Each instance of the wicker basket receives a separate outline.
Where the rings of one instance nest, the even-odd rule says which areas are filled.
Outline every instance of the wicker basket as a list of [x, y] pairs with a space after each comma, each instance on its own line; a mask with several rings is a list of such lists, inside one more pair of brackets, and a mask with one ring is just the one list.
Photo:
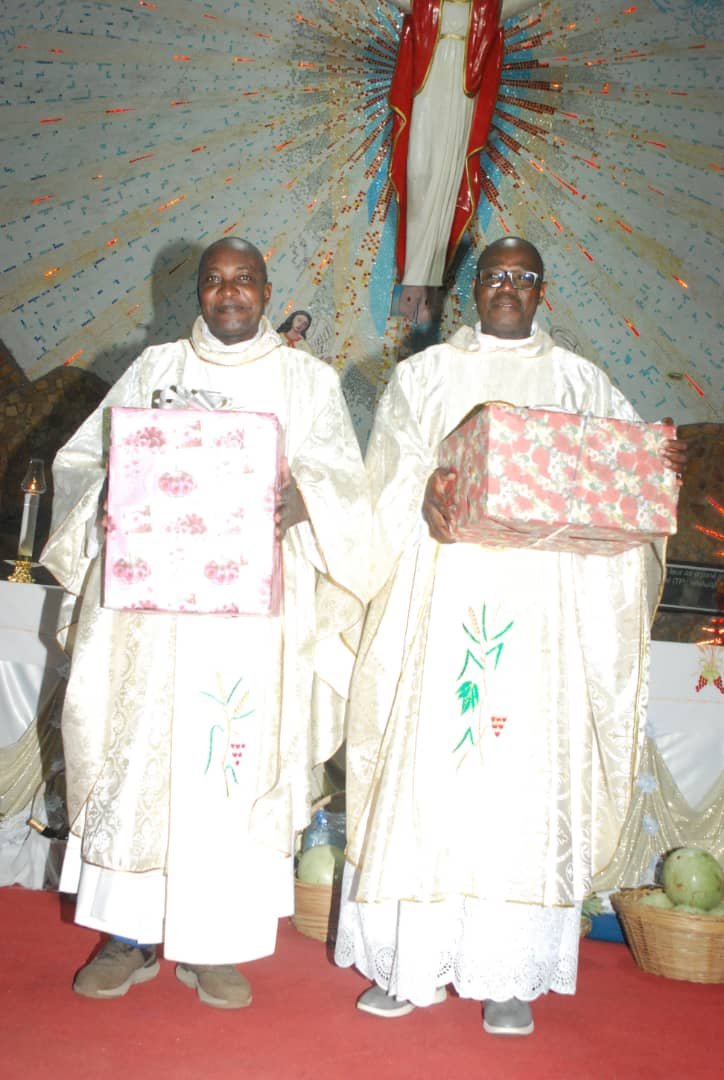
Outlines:
[[626, 938], [638, 966], [645, 971], [673, 979], [704, 983], [724, 983], [724, 918], [692, 914], [645, 906], [638, 902], [646, 893], [659, 890], [649, 888], [635, 888], [621, 891], [611, 896], [611, 903], [623, 925]]
[[334, 901], [334, 895], [336, 891], [332, 885], [316, 885], [295, 880], [294, 886], [295, 894], [295, 911], [292, 921], [297, 930], [304, 935], [325, 943], [331, 938], [336, 927], [336, 921], [331, 918]]

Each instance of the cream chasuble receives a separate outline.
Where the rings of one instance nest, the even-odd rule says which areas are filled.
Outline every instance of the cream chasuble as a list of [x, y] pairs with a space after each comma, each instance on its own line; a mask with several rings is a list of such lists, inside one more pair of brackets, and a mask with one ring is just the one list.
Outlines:
[[612, 858], [628, 803], [645, 697], [649, 612], [645, 563], [653, 550], [640, 547], [613, 557], [526, 550], [493, 550], [471, 544], [439, 545], [432, 540], [420, 513], [426, 481], [436, 466], [439, 442], [476, 404], [490, 400], [636, 419], [633, 409], [596, 366], [556, 346], [538, 328], [526, 341], [505, 341], [464, 328], [446, 345], [436, 346], [400, 364], [381, 402], [366, 459], [374, 503], [373, 596], [352, 682], [347, 756], [348, 858], [357, 869], [352, 898], [364, 905], [384, 901], [439, 901], [451, 896], [556, 907], [579, 903], [590, 888], [591, 875]]
[[[360, 621], [366, 589], [367, 486], [357, 443], [334, 370], [300, 350], [286, 348], [264, 318], [257, 337], [244, 348], [216, 342], [199, 318], [191, 339], [146, 349], [56, 458], [54, 520], [42, 561], [70, 591], [84, 594], [63, 718], [71, 834], [61, 887], [78, 893], [77, 922], [147, 943], [164, 940], [166, 958], [199, 963], [237, 963], [273, 952], [277, 918], [293, 911], [293, 836], [308, 820], [312, 766], [329, 758], [341, 741], [344, 701], [354, 654], [344, 638]], [[150, 407], [153, 391], [173, 385], [219, 392], [236, 408], [277, 414], [284, 433], [284, 451], [311, 518], [289, 530], [283, 541], [283, 612], [278, 618], [114, 612], [100, 606], [101, 560], [87, 551], [105, 478], [107, 409], [113, 405]]]

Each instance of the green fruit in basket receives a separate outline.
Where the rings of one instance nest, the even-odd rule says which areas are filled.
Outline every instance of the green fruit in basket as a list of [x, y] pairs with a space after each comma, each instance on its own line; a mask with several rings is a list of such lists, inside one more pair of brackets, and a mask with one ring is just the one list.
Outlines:
[[724, 871], [715, 858], [706, 851], [695, 848], [680, 848], [673, 851], [666, 857], [663, 867], [662, 878], [665, 891], [670, 900], [679, 907], [683, 905], [701, 911], [709, 910], [717, 906], [724, 898]]
[[317, 845], [304, 851], [299, 859], [297, 867], [297, 879], [308, 884], [323, 885], [331, 885], [341, 875], [344, 862], [344, 853], [340, 848], [330, 845]]
[[640, 899], [639, 903], [646, 906], [662, 909], [671, 909], [675, 906], [663, 890], [659, 890], [647, 893]]
[[702, 917], [711, 917], [715, 918], [724, 916], [724, 904], [719, 904], [714, 908], [707, 910], [703, 910], [689, 905], [681, 904], [674, 906], [673, 910], [677, 913], [684, 913], [695, 914]]

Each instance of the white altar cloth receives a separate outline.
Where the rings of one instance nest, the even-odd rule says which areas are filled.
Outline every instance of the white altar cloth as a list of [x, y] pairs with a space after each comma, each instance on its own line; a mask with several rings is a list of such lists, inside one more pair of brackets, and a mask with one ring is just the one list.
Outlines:
[[651, 648], [650, 693], [647, 732], [654, 741], [677, 787], [690, 806], [695, 809], [705, 804], [710, 793], [724, 773], [724, 695], [714, 680], [724, 678], [724, 648], [683, 643], [654, 641]]
[[677, 846], [702, 847], [724, 863], [724, 694], [720, 688], [724, 675], [724, 647], [654, 641], [651, 650], [651, 668], [647, 734], [631, 802], [614, 859], [594, 880], [594, 890], [603, 895], [623, 887], [635, 887], [655, 881], [663, 855]]
[[[28, 827], [27, 822], [35, 795], [41, 791], [44, 780], [63, 769], [59, 725], [63, 691], [70, 661], [63, 647], [68, 629], [72, 622], [77, 599], [56, 586], [6, 582], [0, 582], [0, 885], [17, 884], [38, 888], [57, 884], [58, 846]], [[41, 820], [45, 809], [40, 797], [38, 801]]]

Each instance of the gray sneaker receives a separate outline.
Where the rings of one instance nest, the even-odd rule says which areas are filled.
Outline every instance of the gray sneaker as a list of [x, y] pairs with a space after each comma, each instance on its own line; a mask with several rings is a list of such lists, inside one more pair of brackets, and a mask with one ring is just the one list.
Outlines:
[[512, 998], [502, 1002], [497, 1002], [490, 1000], [484, 1001], [483, 1026], [485, 1031], [491, 1034], [521, 1036], [531, 1034], [534, 1029], [531, 1007], [528, 1003]]
[[149, 981], [159, 973], [160, 967], [154, 946], [143, 948], [129, 945], [120, 941], [112, 939], [107, 942], [93, 959], [78, 971], [73, 982], [73, 990], [80, 995], [96, 999], [115, 998], [125, 995], [132, 986]]
[[233, 965], [194, 965], [180, 962], [176, 967], [176, 977], [185, 985], [195, 990], [200, 1001], [205, 1004], [216, 1008], [227, 1009], [236, 1009], [251, 1005], [252, 993], [248, 979]]
[[[372, 1015], [383, 1018], [396, 1018], [409, 1014], [417, 1007], [407, 1000], [397, 998], [388, 994], [385, 990], [377, 985], [372, 985], [357, 998], [356, 1007], [360, 1010]], [[446, 1000], [447, 992], [445, 986], [436, 989], [434, 1004], [441, 1003]]]

